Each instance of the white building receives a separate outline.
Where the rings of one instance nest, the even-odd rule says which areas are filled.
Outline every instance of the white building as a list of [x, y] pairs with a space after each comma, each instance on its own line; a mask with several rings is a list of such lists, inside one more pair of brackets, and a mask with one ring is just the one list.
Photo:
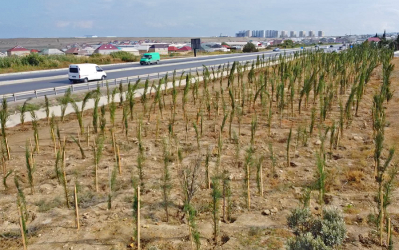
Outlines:
[[133, 47], [118, 47], [120, 50], [121, 51], [127, 52], [137, 56], [140, 55], [139, 50], [137, 48]]
[[[226, 52], [231, 50], [222, 46], [221, 43], [211, 42], [207, 42], [209, 43], [201, 43], [201, 49], [207, 52], [221, 51]], [[229, 42], [228, 44], [230, 45]]]
[[281, 31], [280, 37], [283, 38], [287, 37], [287, 32], [285, 31]]
[[49, 48], [51, 49], [45, 49], [40, 52], [39, 53], [39, 54], [44, 55], [62, 55], [66, 54], [62, 51], [58, 49], [53, 49]]

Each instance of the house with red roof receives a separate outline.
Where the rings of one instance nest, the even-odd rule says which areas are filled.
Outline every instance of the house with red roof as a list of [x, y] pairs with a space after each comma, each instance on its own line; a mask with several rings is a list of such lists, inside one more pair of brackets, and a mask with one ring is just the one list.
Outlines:
[[376, 37], [370, 37], [370, 39], [369, 37], [367, 41], [371, 43], [372, 42], [376, 42], [377, 43], [381, 41], [380, 38]]
[[104, 44], [102, 45], [95, 50], [94, 53], [105, 55], [111, 54], [111, 53], [120, 51], [117, 47], [111, 44]]
[[182, 54], [186, 54], [192, 51], [192, 48], [189, 46], [184, 46], [180, 48], [179, 48], [177, 52], [181, 53]]
[[177, 52], [178, 50], [178, 48], [174, 46], [169, 46], [168, 48], [168, 52], [171, 53]]
[[10, 56], [25, 56], [30, 54], [30, 50], [26, 49], [21, 46], [16, 46], [8, 50], [7, 51], [7, 55]]
[[190, 51], [193, 49], [189, 46], [184, 46], [180, 48], [179, 47], [179, 51]]
[[31, 49], [30, 52], [33, 53], [39, 53], [39, 51], [35, 49]]

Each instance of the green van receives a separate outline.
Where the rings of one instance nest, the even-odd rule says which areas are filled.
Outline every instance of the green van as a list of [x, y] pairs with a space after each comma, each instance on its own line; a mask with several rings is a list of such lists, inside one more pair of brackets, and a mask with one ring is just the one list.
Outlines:
[[141, 58], [140, 63], [141, 65], [148, 64], [146, 65], [153, 64], [158, 64], [160, 60], [160, 54], [155, 52], [151, 52], [153, 53], [147, 53], [143, 54], [142, 58]]

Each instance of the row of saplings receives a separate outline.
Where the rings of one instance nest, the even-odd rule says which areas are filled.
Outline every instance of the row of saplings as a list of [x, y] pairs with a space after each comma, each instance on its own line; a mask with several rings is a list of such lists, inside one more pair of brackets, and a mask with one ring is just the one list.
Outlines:
[[[220, 199], [223, 199], [223, 218], [229, 218], [229, 206], [231, 191], [227, 172], [219, 170], [220, 160], [222, 155], [224, 127], [229, 115], [229, 138], [237, 147], [239, 156], [239, 137], [241, 133], [232, 132], [232, 118], [237, 117], [240, 128], [245, 106], [248, 106], [248, 112], [253, 112], [255, 105], [260, 101], [267, 125], [271, 128], [273, 97], [276, 93], [276, 105], [280, 114], [280, 126], [283, 114], [293, 114], [293, 102], [296, 94], [294, 90], [298, 88], [299, 102], [299, 113], [301, 109], [301, 101], [304, 96], [306, 106], [312, 89], [315, 94], [311, 125], [308, 133], [312, 133], [317, 96], [320, 95], [320, 122], [324, 121], [332, 105], [335, 86], [327, 86], [322, 78], [316, 82], [316, 77], [326, 60], [319, 60], [323, 58], [334, 60], [341, 56], [341, 62], [353, 58], [355, 62], [348, 69], [361, 68], [359, 78], [351, 79], [360, 83], [353, 86], [344, 110], [341, 106], [339, 129], [343, 129], [343, 121], [345, 116], [348, 123], [351, 118], [350, 107], [355, 104], [357, 108], [372, 69], [377, 65], [377, 60], [384, 57], [384, 79], [380, 94], [376, 96], [373, 108], [374, 126], [376, 138], [376, 178], [380, 184], [379, 197], [387, 201], [379, 202], [380, 213], [378, 223], [382, 240], [382, 222], [386, 211], [386, 207], [389, 203], [390, 188], [393, 178], [384, 181], [384, 175], [394, 151], [390, 151], [390, 158], [382, 165], [379, 159], [382, 150], [383, 130], [383, 101], [391, 98], [392, 94], [389, 90], [389, 76], [392, 71], [390, 66], [388, 53], [376, 52], [374, 48], [358, 48], [347, 54], [327, 56], [317, 53], [305, 52], [296, 56], [296, 60], [289, 62], [283, 57], [279, 58], [280, 64], [269, 67], [256, 78], [255, 70], [267, 65], [264, 59], [258, 59], [248, 72], [248, 83], [242, 81], [248, 65], [235, 64], [227, 66], [228, 92], [230, 98], [226, 99], [222, 83], [225, 66], [216, 69], [212, 68], [213, 77], [208, 69], [204, 67], [202, 96], [199, 90], [200, 83], [199, 77], [192, 82], [192, 76], [187, 74], [184, 89], [180, 86], [185, 73], [182, 73], [177, 87], [174, 73], [172, 91], [166, 90], [167, 76], [150, 87], [148, 78], [144, 85], [144, 93], [139, 100], [143, 106], [143, 117], [151, 118], [151, 114], [156, 113], [157, 127], [156, 136], [158, 141], [160, 115], [163, 120], [166, 108], [165, 97], [170, 91], [172, 96], [168, 126], [168, 134], [163, 143], [164, 164], [162, 182], [163, 203], [168, 220], [170, 203], [171, 179], [169, 171], [170, 160], [173, 154], [181, 172], [184, 211], [187, 216], [192, 247], [200, 248], [199, 234], [195, 221], [196, 213], [195, 208], [191, 202], [197, 189], [199, 171], [202, 161], [200, 157], [190, 166], [183, 168], [182, 163], [183, 156], [174, 131], [176, 116], [177, 97], [180, 91], [182, 98], [183, 119], [186, 125], [186, 141], [188, 136], [189, 116], [185, 107], [188, 102], [188, 95], [191, 90], [194, 105], [200, 104], [193, 124], [199, 153], [201, 148], [200, 141], [204, 130], [203, 121], [205, 112], [211, 118], [212, 106], [215, 111], [215, 132], [218, 118], [222, 118], [217, 140], [218, 158], [214, 175], [211, 177], [209, 166], [209, 149], [206, 158], [205, 180], [209, 189], [212, 187], [212, 199], [214, 235], [215, 242], [218, 243]], [[108, 107], [98, 105], [101, 95], [99, 90], [88, 93], [83, 100], [80, 108], [72, 98], [69, 90], [61, 100], [61, 121], [63, 121], [67, 104], [72, 103], [81, 130], [77, 138], [71, 138], [79, 147], [83, 159], [86, 155], [79, 137], [84, 134], [83, 115], [86, 103], [90, 98], [94, 98], [95, 104], [93, 115], [93, 132], [98, 134], [93, 145], [95, 189], [98, 193], [98, 165], [102, 156], [106, 134], [106, 112], [109, 112], [111, 141], [115, 160], [115, 167], [109, 167], [109, 182], [108, 205], [110, 209], [115, 186], [117, 171], [121, 172], [120, 154], [115, 132], [115, 114], [117, 107], [115, 99], [118, 89], [111, 91], [107, 86]], [[324, 249], [341, 244], [345, 236], [345, 229], [342, 217], [335, 209], [324, 208], [320, 218], [313, 218], [308, 207], [310, 192], [305, 192], [304, 207], [293, 211], [288, 219], [289, 225], [298, 236], [288, 242], [290, 249]], [[65, 151], [66, 139], [61, 137], [59, 128], [54, 116], [50, 118], [48, 101], [46, 97], [46, 112], [55, 153], [55, 169], [58, 182], [64, 186], [66, 205], [70, 207], [69, 194], [65, 169]], [[123, 108], [122, 127], [127, 138], [129, 134], [129, 117], [133, 121], [135, 101], [134, 95], [140, 83], [128, 85], [126, 95], [120, 95], [120, 104]], [[34, 192], [33, 174], [35, 165], [33, 152], [39, 152], [38, 122], [35, 113], [31, 111], [35, 145], [27, 144], [25, 157], [31, 191]], [[250, 209], [250, 168], [253, 164], [254, 140], [257, 127], [258, 115], [255, 111], [251, 125], [251, 146], [246, 150], [245, 167], [246, 204]], [[142, 118], [139, 118], [136, 134], [138, 139], [137, 171], [138, 179], [136, 183], [144, 189], [144, 176], [145, 150], [143, 144], [143, 131]], [[316, 188], [319, 192], [320, 204], [324, 201], [324, 184], [326, 176], [324, 145], [317, 156], [317, 171], [318, 175]], [[25, 197], [20, 187], [18, 175], [15, 175], [14, 181], [18, 191], [18, 205], [21, 216], [21, 231], [24, 236], [26, 231], [26, 206]], [[6, 172], [4, 161], [10, 156], [5, 126], [2, 126], [2, 153], [5, 188], [7, 178], [12, 172]], [[135, 220], [137, 224], [135, 231], [136, 244], [140, 249], [139, 214], [140, 192], [136, 192], [133, 204]], [[345, 72], [336, 78], [337, 86], [341, 86], [340, 95], [344, 94], [349, 85], [350, 74]], [[3, 99], [3, 108], [0, 113], [1, 123], [5, 125], [8, 116], [7, 103]], [[257, 167], [257, 178], [258, 188], [263, 191], [262, 168]], [[331, 132], [330, 144], [337, 147], [339, 134]], [[289, 164], [291, 134], [290, 130], [287, 146], [287, 164]], [[75, 192], [76, 221], [79, 226], [77, 196]], [[148, 107], [149, 95], [154, 88], [153, 103]], [[213, 85], [220, 80], [220, 88], [217, 92]], [[257, 90], [255, 94], [247, 93], [246, 88]], [[367, 63], [362, 64], [363, 56], [369, 56]], [[238, 76], [238, 83], [233, 79], [236, 71]], [[24, 112], [21, 112], [21, 123], [24, 123]], [[89, 144], [90, 133], [88, 129], [86, 138]], [[226, 105], [229, 99], [231, 103], [230, 111]], [[122, 83], [118, 92], [124, 93]], [[302, 77], [307, 75], [301, 88]], [[284, 92], [285, 86], [292, 91]], [[291, 77], [286, 73], [291, 72], [295, 73]], [[281, 79], [281, 84], [277, 85], [277, 79]], [[323, 77], [329, 78], [327, 71]], [[223, 110], [223, 115], [219, 115], [219, 110]], [[392, 248], [390, 237], [388, 246]], [[177, 150], [171, 154], [172, 148]], [[223, 105], [220, 109], [220, 99]]]

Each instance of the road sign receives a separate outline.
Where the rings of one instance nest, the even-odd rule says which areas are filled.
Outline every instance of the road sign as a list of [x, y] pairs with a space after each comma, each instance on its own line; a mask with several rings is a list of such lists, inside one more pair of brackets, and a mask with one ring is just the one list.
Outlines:
[[196, 51], [200, 49], [201, 49], [201, 39], [199, 38], [193, 38], [195, 39], [191, 39], [191, 47], [194, 52], [194, 56], [196, 57]]

